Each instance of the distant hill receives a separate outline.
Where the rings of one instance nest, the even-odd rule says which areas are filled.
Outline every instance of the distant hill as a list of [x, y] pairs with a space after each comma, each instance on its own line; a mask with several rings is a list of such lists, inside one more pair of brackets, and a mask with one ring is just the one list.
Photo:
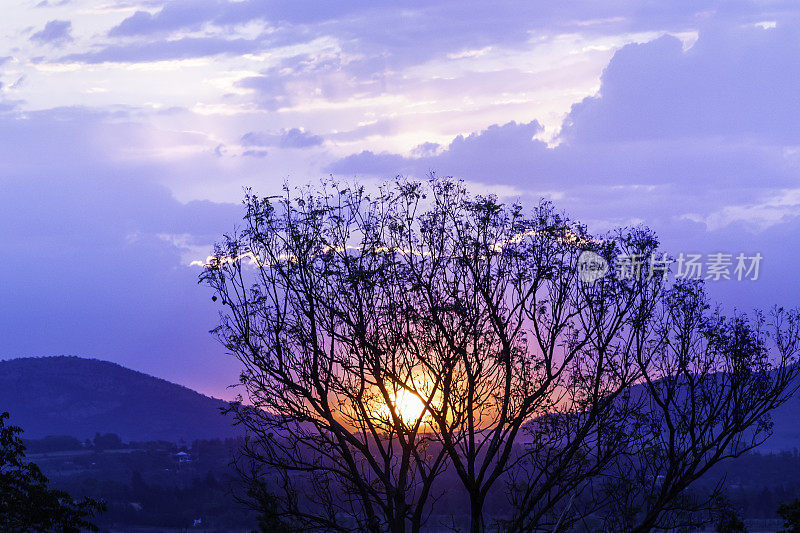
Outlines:
[[755, 450], [760, 453], [771, 453], [787, 451], [800, 450], [800, 389], [783, 404], [776, 409], [770, 412], [770, 417], [772, 424], [772, 435], [760, 446]]
[[222, 438], [235, 436], [231, 417], [221, 415], [219, 410], [226, 402], [205, 396], [186, 387], [128, 369], [111, 362], [76, 357], [61, 356], [57, 357], [25, 358], [0, 361], [0, 411], [10, 411], [10, 422], [23, 428], [25, 438], [38, 438], [48, 435], [71, 435], [81, 439], [94, 437], [96, 433], [117, 433], [124, 441], [161, 440], [178, 441], [183, 438], [187, 442], [202, 438]]
[[773, 434], [759, 450], [763, 453], [770, 451], [791, 451], [795, 449], [800, 450], [800, 390], [788, 401], [772, 412], [771, 417], [773, 424]]
[[[11, 423], [23, 427], [25, 438], [33, 439], [49, 435], [71, 435], [81, 439], [94, 437], [96, 433], [117, 433], [124, 441], [145, 440], [191, 441], [200, 438], [223, 438], [237, 435], [230, 416], [222, 416], [219, 411], [227, 402], [203, 395], [183, 386], [128, 369], [111, 362], [75, 357], [61, 356], [57, 357], [25, 358], [0, 361], [0, 411], [8, 410], [11, 414]], [[800, 392], [772, 413], [774, 435], [758, 450], [764, 452], [800, 449]]]

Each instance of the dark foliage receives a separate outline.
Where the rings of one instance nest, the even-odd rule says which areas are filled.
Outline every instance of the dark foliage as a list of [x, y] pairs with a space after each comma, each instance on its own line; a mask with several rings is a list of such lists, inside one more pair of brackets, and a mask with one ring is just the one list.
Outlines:
[[125, 448], [121, 439], [116, 433], [107, 433], [103, 434], [97, 433], [93, 440], [94, 449], [99, 451]]
[[280, 500], [271, 492], [263, 481], [251, 483], [247, 490], [247, 497], [246, 501], [252, 509], [258, 513], [258, 522], [259, 528], [262, 533], [300, 533], [300, 529], [291, 525], [288, 521], [281, 516], [280, 505]]
[[795, 499], [794, 502], [781, 504], [777, 509], [778, 514], [784, 521], [783, 527], [786, 528], [780, 533], [800, 533], [800, 499]]
[[741, 512], [724, 497], [717, 497], [715, 503], [715, 511], [713, 514], [713, 519], [715, 527], [717, 533], [747, 533], [747, 529], [742, 518]]
[[[471, 532], [563, 530], [590, 519], [602, 531], [633, 532], [696, 526], [715, 520], [730, 532], [742, 527], [733, 512], [721, 504], [721, 486], [698, 492], [693, 486], [714, 467], [760, 446], [772, 432], [770, 414], [795, 393], [800, 332], [800, 312], [785, 310], [728, 317], [710, 307], [701, 282], [666, 282], [666, 271], [648, 259], [663, 257], [656, 235], [646, 228], [626, 228], [596, 237], [543, 202], [527, 213], [492, 196], [474, 196], [456, 181], [432, 179], [428, 184], [399, 180], [370, 195], [362, 188], [326, 183], [321, 188], [285, 189], [281, 198], [246, 196], [244, 229], [220, 243], [201, 277], [223, 308], [217, 333], [224, 346], [244, 364], [240, 382], [253, 408], [234, 403], [235, 419], [254, 436], [241, 451], [252, 468], [243, 470], [254, 498], [272, 515], [321, 531], [420, 531], [433, 514], [463, 514], [443, 505], [456, 485], [464, 496]], [[589, 281], [580, 275], [583, 254], [610, 265], [620, 258], [640, 261]], [[509, 502], [502, 512], [491, 500], [505, 486]]]
[[[232, 451], [240, 445], [235, 439], [225, 441], [215, 439], [196, 441], [189, 446], [163, 441], [123, 443], [123, 448], [98, 450], [91, 443], [81, 450], [56, 452], [35, 457], [41, 468], [51, 481], [51, 486], [77, 496], [102, 497], [108, 508], [95, 522], [103, 530], [137, 528], [158, 528], [162, 530], [183, 530], [192, 527], [197, 519], [203, 528], [219, 531], [236, 531], [251, 530], [257, 526], [256, 514], [237, 502], [233, 495], [241, 483], [231, 464]], [[180, 458], [179, 451], [189, 454]]]
[[25, 460], [25, 447], [19, 435], [22, 431], [19, 427], [6, 425], [9, 413], [5, 412], [0, 415], [0, 530], [10, 532], [51, 531], [78, 532], [82, 530], [98, 531], [99, 529], [89, 520], [106, 509], [103, 502], [86, 498], [77, 502], [66, 492], [48, 488], [48, 481], [36, 464]]
[[83, 443], [75, 437], [69, 436], [47, 436], [40, 439], [24, 439], [25, 446], [28, 453], [32, 454], [47, 453], [51, 452], [79, 450], [84, 448]]

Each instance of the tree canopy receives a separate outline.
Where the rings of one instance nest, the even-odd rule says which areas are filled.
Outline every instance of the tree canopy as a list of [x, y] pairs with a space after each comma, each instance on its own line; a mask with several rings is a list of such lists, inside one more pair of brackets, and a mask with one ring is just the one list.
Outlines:
[[[318, 188], [287, 189], [282, 197], [263, 198], [247, 193], [243, 229], [221, 241], [202, 276], [223, 308], [216, 332], [225, 347], [243, 363], [241, 381], [246, 397], [232, 409], [252, 437], [242, 454], [253, 486], [272, 486], [271, 512], [305, 529], [348, 531], [419, 531], [431, 518], [445, 524], [447, 513], [467, 515], [470, 530], [555, 531], [588, 517], [603, 531], [640, 531], [707, 521], [719, 494], [693, 495], [689, 486], [716, 463], [755, 448], [769, 435], [769, 412], [794, 392], [800, 318], [797, 311], [778, 309], [769, 314], [726, 316], [709, 305], [701, 282], [670, 281], [664, 264], [647, 259], [662, 256], [655, 233], [644, 227], [624, 228], [597, 237], [544, 202], [527, 211], [522, 204], [504, 204], [493, 196], [472, 195], [460, 181], [434, 179], [426, 183], [399, 180], [370, 195], [363, 187], [327, 183]], [[611, 268], [597, 276], [581, 276], [586, 254]], [[441, 509], [453, 490], [464, 495], [467, 510]], [[620, 257], [642, 259], [632, 268], [617, 268]]]
[[99, 530], [89, 519], [106, 509], [104, 503], [86, 498], [77, 502], [65, 492], [48, 488], [48, 481], [36, 464], [25, 459], [25, 448], [19, 435], [22, 431], [19, 427], [7, 425], [9, 414], [5, 412], [0, 415], [0, 530], [11, 532], [52, 531], [74, 532]]

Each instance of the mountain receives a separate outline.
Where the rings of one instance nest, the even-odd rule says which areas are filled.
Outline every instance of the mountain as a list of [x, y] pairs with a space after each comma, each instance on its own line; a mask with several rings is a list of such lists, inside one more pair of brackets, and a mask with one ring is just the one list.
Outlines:
[[[205, 396], [186, 387], [128, 369], [111, 362], [75, 357], [57, 357], [23, 358], [0, 361], [0, 411], [11, 412], [11, 423], [24, 428], [24, 438], [38, 438], [48, 435], [71, 435], [81, 439], [94, 437], [95, 433], [117, 433], [124, 441], [147, 440], [190, 441], [201, 438], [223, 438], [236, 436], [240, 433], [232, 427], [232, 417], [221, 415], [219, 409], [227, 405], [224, 401]], [[772, 413], [773, 435], [759, 450], [763, 452], [800, 449], [800, 392]]]
[[71, 435], [81, 439], [94, 437], [96, 433], [116, 433], [125, 441], [165, 440], [172, 441], [231, 437], [237, 434], [232, 425], [232, 417], [220, 414], [220, 408], [228, 405], [224, 401], [205, 396], [186, 387], [128, 369], [111, 362], [67, 356], [54, 357], [24, 358], [0, 361], [0, 411], [10, 411], [10, 423], [22, 427], [25, 438], [38, 438], [48, 435]]

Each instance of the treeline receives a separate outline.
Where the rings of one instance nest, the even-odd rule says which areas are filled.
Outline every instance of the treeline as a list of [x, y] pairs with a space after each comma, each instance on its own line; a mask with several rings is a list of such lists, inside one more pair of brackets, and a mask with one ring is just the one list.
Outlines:
[[190, 444], [163, 441], [123, 442], [116, 434], [98, 434], [95, 438], [84, 441], [68, 436], [53, 436], [25, 441], [29, 454], [40, 454], [33, 458], [50, 479], [53, 486], [77, 497], [101, 498], [106, 504], [106, 511], [94, 521], [102, 529], [139, 526], [182, 529], [197, 525], [218, 530], [252, 530], [257, 524], [256, 515], [238, 503], [235, 496], [239, 490], [239, 477], [231, 465], [232, 455], [239, 445], [237, 439], [196, 441]]
[[[165, 441], [123, 442], [116, 434], [100, 434], [83, 442], [71, 436], [52, 436], [24, 441], [30, 454], [56, 454], [52, 457], [35, 458], [56, 487], [78, 497], [100, 498], [107, 502], [107, 511], [95, 521], [103, 528], [125, 526], [155, 526], [175, 528], [191, 527], [197, 519], [203, 527], [231, 529], [256, 527], [256, 516], [241, 505], [235, 498], [241, 482], [230, 461], [241, 442], [235, 439], [195, 441], [189, 445]], [[697, 492], [710, 491], [719, 482], [724, 481], [726, 497], [737, 514], [745, 519], [776, 519], [779, 505], [792, 502], [800, 496], [800, 452], [796, 450], [768, 454], [750, 453], [722, 465], [712, 471], [696, 488]], [[491, 512], [506, 512], [503, 498], [488, 498]], [[456, 490], [449, 497], [462, 503], [460, 491]], [[182, 462], [176, 455], [181, 452], [186, 453]], [[82, 452], [77, 455], [62, 452]], [[456, 480], [446, 480], [454, 485]]]
[[93, 439], [88, 439], [81, 441], [75, 437], [66, 435], [48, 436], [38, 439], [22, 439], [29, 454], [51, 453], [65, 451], [90, 450], [100, 450], [123, 449], [129, 447], [137, 447], [138, 443], [124, 444], [118, 434], [112, 433], [107, 433], [103, 434], [97, 433]]
[[795, 448], [793, 451], [763, 454], [759, 453], [750, 453], [724, 464], [709, 473], [708, 477], [699, 482], [698, 490], [710, 490], [716, 483], [724, 483], [726, 496], [733, 507], [737, 509], [744, 518], [753, 519], [777, 519], [777, 510], [780, 505], [790, 503], [800, 496], [800, 452]]

